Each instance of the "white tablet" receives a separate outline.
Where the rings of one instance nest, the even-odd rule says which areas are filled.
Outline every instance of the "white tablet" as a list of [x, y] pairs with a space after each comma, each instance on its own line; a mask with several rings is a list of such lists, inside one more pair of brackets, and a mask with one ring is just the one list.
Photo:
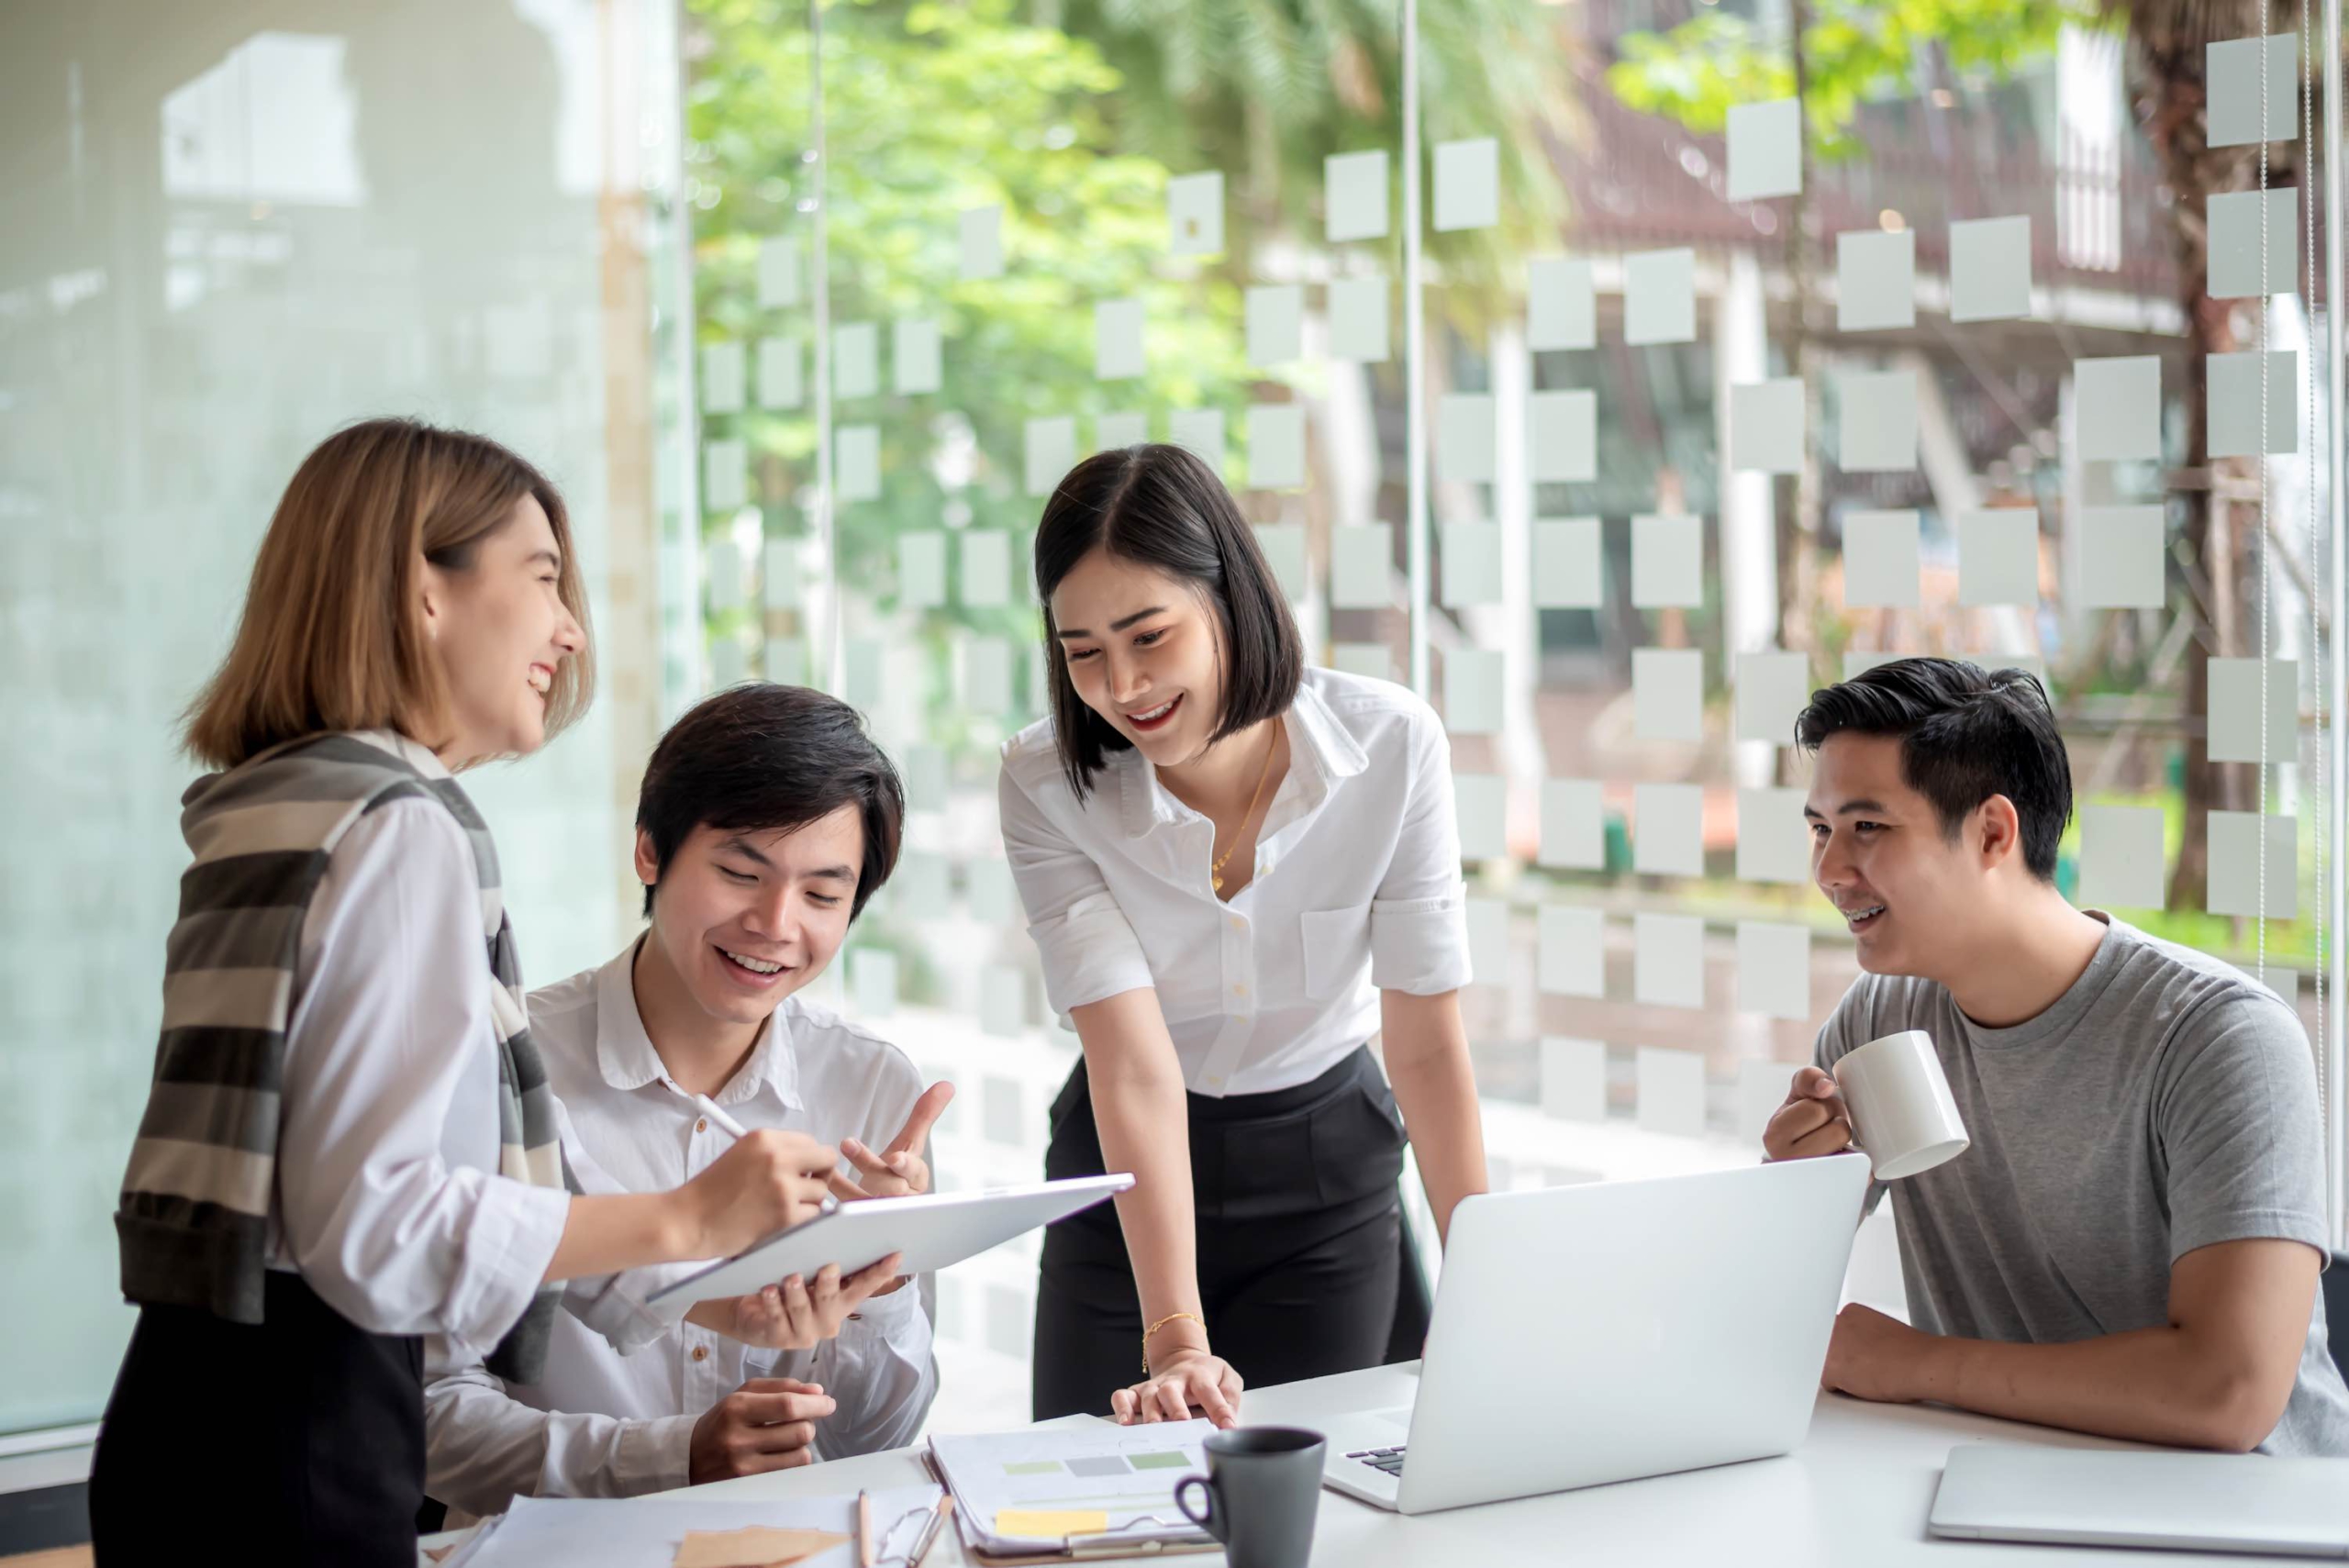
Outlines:
[[692, 1301], [751, 1294], [794, 1274], [811, 1279], [825, 1264], [837, 1264], [846, 1275], [896, 1252], [903, 1253], [902, 1270], [908, 1274], [933, 1272], [967, 1259], [1029, 1230], [1097, 1204], [1134, 1185], [1131, 1174], [1119, 1173], [992, 1189], [852, 1202], [776, 1234], [753, 1247], [652, 1294], [652, 1302], [677, 1295]]

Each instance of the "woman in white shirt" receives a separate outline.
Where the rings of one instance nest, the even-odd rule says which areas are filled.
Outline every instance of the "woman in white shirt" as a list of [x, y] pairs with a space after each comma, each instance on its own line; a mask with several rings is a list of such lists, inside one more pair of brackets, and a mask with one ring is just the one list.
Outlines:
[[[1000, 784], [1001, 827], [1054, 1006], [1078, 1032], [1085, 1057], [1052, 1107], [1048, 1176], [1130, 1170], [1138, 1182], [1115, 1206], [1052, 1227], [1041, 1257], [1034, 1359], [1034, 1415], [1107, 1410], [1127, 1420], [1184, 1419], [1193, 1407], [1232, 1425], [1244, 1381], [1275, 1383], [1377, 1364], [1396, 1335], [1398, 1300], [1419, 1298], [1403, 1270], [1398, 1180], [1406, 1125], [1442, 1233], [1460, 1198], [1485, 1186], [1480, 1123], [1456, 990], [1468, 980], [1463, 889], [1445, 736], [1429, 707], [1399, 685], [1303, 667], [1300, 635], [1252, 532], [1213, 472], [1179, 447], [1142, 446], [1098, 454], [1071, 471], [1047, 505], [1034, 543], [1053, 714], [1006, 745]], [[1386, 1078], [1367, 1047], [1382, 1036]]]
[[[584, 707], [591, 689], [584, 594], [561, 497], [539, 472], [493, 441], [389, 418], [346, 428], [311, 453], [291, 482], [262, 545], [234, 644], [189, 715], [188, 750], [220, 770], [189, 789], [183, 820], [193, 855], [170, 943], [156, 1074], [117, 1213], [125, 1293], [141, 1310], [100, 1432], [89, 1492], [100, 1562], [163, 1562], [217, 1537], [258, 1561], [412, 1566], [424, 1461], [420, 1337], [437, 1333], [518, 1370], [539, 1363], [555, 1299], [621, 1345], [644, 1344], [671, 1328], [616, 1271], [735, 1251], [818, 1207], [837, 1156], [804, 1133], [758, 1132], [674, 1191], [584, 1197], [567, 1190], [553, 1103], [529, 1033], [488, 833], [451, 774], [475, 762], [531, 752]], [[776, 1334], [779, 1300], [697, 1304], [693, 1320], [755, 1340]]]

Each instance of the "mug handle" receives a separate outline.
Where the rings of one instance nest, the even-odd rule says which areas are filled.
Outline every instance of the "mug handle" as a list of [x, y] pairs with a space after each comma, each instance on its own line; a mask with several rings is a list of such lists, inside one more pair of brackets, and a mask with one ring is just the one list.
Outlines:
[[[1218, 1507], [1214, 1479], [1209, 1476], [1194, 1473], [1184, 1476], [1175, 1484], [1174, 1496], [1177, 1507], [1191, 1522], [1206, 1531], [1218, 1541], [1229, 1543], [1229, 1537], [1222, 1512]], [[1195, 1513], [1187, 1497], [1187, 1489], [1194, 1485], [1199, 1486], [1206, 1500], [1204, 1511]]]

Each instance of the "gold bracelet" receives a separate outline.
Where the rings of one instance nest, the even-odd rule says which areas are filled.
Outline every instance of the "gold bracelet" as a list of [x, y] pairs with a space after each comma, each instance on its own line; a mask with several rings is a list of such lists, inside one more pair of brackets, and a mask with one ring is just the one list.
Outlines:
[[1200, 1324], [1204, 1330], [1204, 1320], [1197, 1312], [1179, 1311], [1166, 1315], [1147, 1327], [1142, 1337], [1142, 1368], [1145, 1378], [1151, 1376], [1149, 1341], [1158, 1331], [1171, 1322], [1186, 1318]]

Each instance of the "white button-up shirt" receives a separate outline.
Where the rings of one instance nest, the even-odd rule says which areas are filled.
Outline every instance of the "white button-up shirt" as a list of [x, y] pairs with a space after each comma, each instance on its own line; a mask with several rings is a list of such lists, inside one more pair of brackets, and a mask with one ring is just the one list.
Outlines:
[[1431, 708], [1395, 683], [1308, 668], [1286, 719], [1291, 762], [1259, 830], [1252, 880], [1226, 905], [1210, 884], [1214, 824], [1169, 793], [1136, 751], [1112, 751], [1081, 803], [1064, 777], [1050, 719], [1030, 727], [1005, 745], [999, 787], [1002, 835], [1042, 963], [1047, 997], [1059, 1015], [1134, 988], [1154, 987], [1189, 1090], [1210, 1096], [1271, 1092], [1310, 1081], [1366, 1041], [1377, 1029], [1376, 989], [1433, 995], [1459, 988], [1470, 979], [1459, 846], [1446, 736]]
[[[541, 1383], [511, 1385], [433, 1347], [427, 1393], [428, 1494], [476, 1515], [502, 1510], [513, 1496], [622, 1496], [687, 1485], [691, 1429], [707, 1410], [750, 1378], [781, 1376], [821, 1385], [838, 1408], [817, 1426], [816, 1452], [829, 1459], [903, 1446], [916, 1438], [938, 1387], [924, 1289], [910, 1285], [864, 1301], [836, 1339], [808, 1351], [763, 1351], [688, 1322], [646, 1348], [626, 1355], [566, 1315], [557, 1317]], [[733, 1140], [670, 1084], [636, 1008], [631, 976], [634, 944], [606, 964], [531, 994], [531, 1030], [573, 1133], [573, 1171], [585, 1192], [656, 1192], [678, 1186], [707, 1167]], [[797, 1129], [832, 1144], [850, 1135], [879, 1150], [898, 1133], [923, 1087], [917, 1069], [894, 1045], [796, 995], [772, 1015], [742, 1068], [713, 1098], [745, 1127]]]

